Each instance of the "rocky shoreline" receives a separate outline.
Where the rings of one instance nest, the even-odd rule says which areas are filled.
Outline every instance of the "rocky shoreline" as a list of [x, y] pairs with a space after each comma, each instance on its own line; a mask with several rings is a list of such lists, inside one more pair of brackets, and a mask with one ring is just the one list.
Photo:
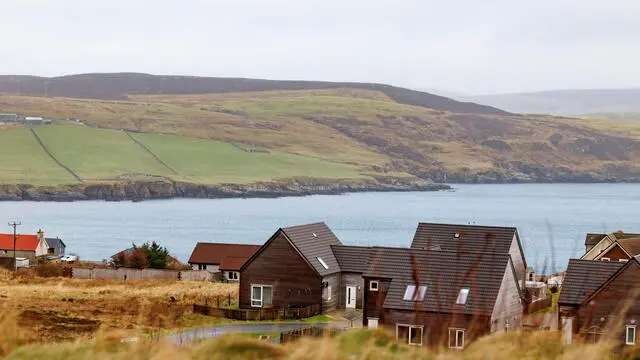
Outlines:
[[333, 195], [353, 192], [430, 191], [447, 190], [452, 188], [448, 185], [435, 183], [430, 181], [411, 178], [379, 178], [368, 180], [339, 180], [335, 181], [297, 180], [274, 182], [264, 182], [249, 184], [236, 184], [206, 185], [166, 180], [122, 181], [98, 183], [87, 183], [49, 187], [26, 185], [0, 185], [0, 201], [57, 201], [61, 202], [91, 200], [120, 201], [138, 201], [158, 199], [185, 198], [219, 199], [226, 198], [272, 198], [294, 196], [321, 195]]

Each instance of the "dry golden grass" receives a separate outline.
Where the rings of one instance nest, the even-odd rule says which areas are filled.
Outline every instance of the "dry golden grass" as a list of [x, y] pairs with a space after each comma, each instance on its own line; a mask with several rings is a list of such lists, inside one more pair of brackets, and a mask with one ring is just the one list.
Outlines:
[[396, 344], [393, 335], [382, 330], [371, 331], [365, 330], [348, 331], [333, 338], [306, 339], [284, 345], [268, 343], [242, 336], [227, 335], [211, 340], [179, 347], [167, 342], [142, 341], [134, 343], [124, 343], [119, 340], [132, 335], [126, 331], [102, 332], [91, 341], [54, 344], [42, 344], [24, 345], [19, 338], [10, 334], [15, 328], [7, 322], [0, 330], [0, 338], [9, 339], [4, 336], [10, 336], [11, 340], [5, 341], [0, 349], [0, 356], [5, 355], [7, 359], [122, 359], [132, 360], [153, 359], [296, 359], [304, 360], [411, 359], [457, 360], [470, 359], [504, 360], [523, 359], [591, 360], [612, 358], [631, 359], [638, 353], [636, 349], [628, 349], [614, 356], [612, 345], [607, 343], [562, 345], [558, 334], [550, 332], [525, 334], [519, 333], [511, 333], [486, 337], [469, 346], [463, 351], [455, 351], [443, 349], [430, 349]]
[[238, 285], [203, 282], [163, 281], [151, 281], [86, 280], [80, 279], [24, 277], [0, 270], [0, 307], [16, 313], [17, 321], [21, 328], [27, 332], [29, 341], [55, 342], [93, 336], [98, 329], [129, 329], [149, 333], [160, 330], [201, 324], [205, 319], [187, 316], [191, 313], [193, 303], [213, 302], [219, 297], [224, 301], [231, 298], [233, 302], [237, 301]]

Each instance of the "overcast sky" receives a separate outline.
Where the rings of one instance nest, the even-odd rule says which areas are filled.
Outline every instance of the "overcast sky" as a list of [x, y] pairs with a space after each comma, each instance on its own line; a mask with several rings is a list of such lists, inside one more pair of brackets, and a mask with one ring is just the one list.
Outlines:
[[512, 92], [552, 89], [640, 87], [640, 0], [405, 0], [387, 1], [365, 0], [86, 0], [0, 0], [0, 74], [24, 74], [48, 76], [90, 72], [139, 72], [182, 75], [377, 82], [422, 89], [439, 89], [469, 94]]

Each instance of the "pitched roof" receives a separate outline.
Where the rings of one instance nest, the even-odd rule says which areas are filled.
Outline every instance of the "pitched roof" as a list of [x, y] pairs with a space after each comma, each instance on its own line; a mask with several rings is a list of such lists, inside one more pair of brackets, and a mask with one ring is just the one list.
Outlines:
[[608, 235], [606, 234], [588, 233], [585, 238], [585, 245], [590, 246], [596, 245], [598, 243], [605, 237]]
[[627, 238], [618, 240], [617, 242], [629, 255], [633, 256], [640, 255], [640, 237], [635, 237], [637, 238]]
[[244, 264], [249, 258], [250, 257], [225, 257], [219, 267], [220, 271], [239, 271]]
[[343, 272], [350, 272], [363, 273], [367, 268], [368, 261], [373, 249], [372, 247], [337, 245], [330, 246], [331, 247], [340, 267]]
[[[493, 253], [461, 253], [457, 252], [417, 249], [374, 247], [364, 277], [393, 278], [383, 305], [386, 308], [451, 313], [457, 313], [490, 315], [493, 311], [507, 266], [511, 267], [509, 255]], [[424, 300], [419, 302], [407, 301], [403, 299], [407, 284], [427, 285]], [[470, 292], [465, 305], [456, 305], [457, 296], [462, 288], [469, 288]]]
[[58, 238], [46, 238], [45, 240], [49, 247], [54, 248], [62, 248], [66, 247], [66, 246], [62, 240]]
[[427, 223], [420, 223], [415, 234], [411, 247], [414, 248], [464, 252], [483, 252], [488, 251], [500, 254], [508, 254], [514, 237], [517, 235], [517, 229], [513, 227], [501, 227], [470, 225], [440, 224]]
[[[289, 227], [281, 229], [289, 240], [291, 241], [298, 250], [321, 276], [323, 276], [341, 271], [339, 264], [331, 248], [332, 245], [343, 245], [324, 222], [310, 224]], [[325, 268], [318, 259], [319, 256], [329, 268]]]
[[570, 259], [568, 267], [564, 278], [563, 285], [559, 300], [559, 304], [574, 305], [579, 305], [594, 292], [626, 263], [620, 262], [593, 260]]
[[[16, 250], [23, 251], [36, 251], [39, 244], [38, 236], [34, 235], [30, 235], [18, 234], [16, 238]], [[0, 249], [5, 250], [14, 250], [13, 234], [0, 234]]]
[[191, 264], [216, 264], [220, 265], [226, 257], [243, 257], [248, 259], [250, 257], [262, 246], [258, 245], [234, 244], [224, 243], [208, 243], [198, 242], [195, 247], [188, 262]]

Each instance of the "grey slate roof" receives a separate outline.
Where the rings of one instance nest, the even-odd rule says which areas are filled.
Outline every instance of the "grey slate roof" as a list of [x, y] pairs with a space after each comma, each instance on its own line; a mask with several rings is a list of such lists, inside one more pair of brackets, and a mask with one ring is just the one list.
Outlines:
[[591, 295], [626, 263], [622, 262], [592, 260], [570, 259], [568, 267], [565, 276], [559, 300], [559, 304], [568, 305], [579, 305], [587, 298]]
[[[467, 225], [420, 223], [415, 234], [411, 247], [413, 248], [432, 249], [439, 249], [447, 251], [468, 252], [494, 252], [500, 254], [508, 254], [514, 237], [517, 233], [517, 229], [513, 227], [502, 227]], [[454, 236], [458, 234], [458, 239]]]
[[[289, 227], [280, 229], [321, 276], [323, 276], [341, 271], [339, 264], [331, 248], [332, 245], [343, 245], [324, 222]], [[328, 265], [328, 269], [325, 269], [316, 257], [322, 258], [324, 262]]]
[[603, 238], [607, 236], [607, 234], [588, 233], [585, 238], [585, 245], [589, 246], [593, 246], [600, 242]]
[[355, 246], [348, 246], [340, 245], [342, 246], [333, 245], [331, 247], [340, 267], [343, 272], [348, 272], [363, 273], [367, 268], [369, 258], [373, 250], [373, 247]]
[[46, 242], [49, 246], [49, 247], [56, 248], [66, 248], [66, 246], [62, 240], [58, 238], [45, 238]]
[[[512, 271], [509, 255], [493, 253], [464, 253], [418, 249], [394, 248], [385, 248], [375, 247], [369, 261], [368, 267], [363, 276], [378, 278], [393, 278], [383, 305], [386, 308], [415, 311], [413, 310], [447, 313], [461, 313], [479, 315], [490, 315], [495, 305], [505, 271]], [[405, 290], [408, 284], [428, 285], [424, 301], [415, 302], [403, 300]], [[461, 288], [469, 288], [470, 292], [465, 305], [456, 305], [456, 299]]]

